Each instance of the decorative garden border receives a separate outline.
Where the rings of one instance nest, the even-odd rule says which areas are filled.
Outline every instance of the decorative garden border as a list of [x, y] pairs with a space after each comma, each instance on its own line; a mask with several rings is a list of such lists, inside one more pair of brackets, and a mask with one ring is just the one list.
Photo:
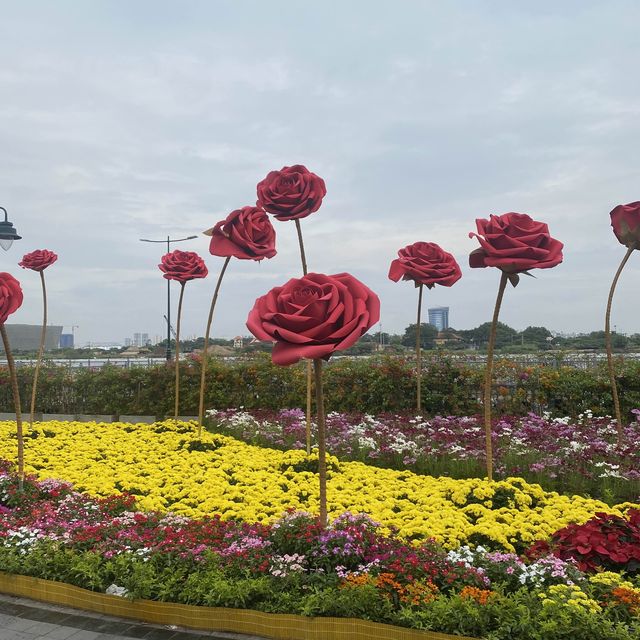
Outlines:
[[416, 630], [351, 618], [310, 618], [296, 615], [264, 613], [250, 610], [204, 607], [146, 600], [130, 600], [121, 597], [94, 592], [64, 583], [0, 572], [0, 593], [88, 611], [162, 625], [174, 625], [196, 630], [218, 631], [255, 635], [280, 640], [475, 640], [466, 636], [455, 636], [429, 631]]

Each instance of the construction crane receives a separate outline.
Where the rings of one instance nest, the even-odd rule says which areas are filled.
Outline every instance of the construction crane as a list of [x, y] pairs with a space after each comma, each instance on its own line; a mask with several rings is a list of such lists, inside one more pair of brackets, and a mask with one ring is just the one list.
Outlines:
[[173, 325], [171, 325], [166, 315], [163, 315], [164, 319], [167, 323], [174, 338], [174, 339], [177, 338], [177, 335]]

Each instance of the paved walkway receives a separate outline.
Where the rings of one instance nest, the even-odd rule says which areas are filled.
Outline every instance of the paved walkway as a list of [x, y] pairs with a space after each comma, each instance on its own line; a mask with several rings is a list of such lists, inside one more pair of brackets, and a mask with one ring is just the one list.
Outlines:
[[153, 625], [56, 606], [0, 594], [0, 640], [125, 640], [134, 638], [148, 640], [265, 640], [255, 636], [251, 636], [217, 632], [196, 632], [181, 628]]

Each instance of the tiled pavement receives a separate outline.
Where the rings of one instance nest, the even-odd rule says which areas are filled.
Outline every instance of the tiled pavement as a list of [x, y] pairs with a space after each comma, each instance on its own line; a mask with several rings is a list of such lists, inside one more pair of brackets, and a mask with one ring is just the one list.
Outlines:
[[0, 640], [125, 640], [129, 639], [162, 640], [264, 640], [253, 636], [214, 632], [195, 632], [180, 628], [147, 624], [40, 603], [29, 600], [0, 595]]

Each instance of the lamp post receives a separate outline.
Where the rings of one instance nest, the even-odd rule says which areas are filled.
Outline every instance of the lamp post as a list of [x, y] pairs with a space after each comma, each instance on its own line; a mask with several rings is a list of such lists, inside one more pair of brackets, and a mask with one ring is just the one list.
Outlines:
[[3, 207], [0, 206], [0, 210], [4, 211], [4, 221], [0, 221], [0, 246], [6, 251], [8, 251], [14, 240], [21, 239], [12, 223], [8, 221], [8, 217], [7, 210]]
[[[166, 316], [167, 322], [167, 337], [166, 360], [171, 361], [171, 345], [170, 347], [171, 338], [170, 309], [171, 311], [170, 294], [170, 280], [167, 278], [167, 312]], [[165, 240], [161, 240], [141, 239], [139, 241], [155, 243], [166, 243], [167, 247], [167, 253], [171, 252], [170, 245], [173, 243], [180, 242], [197, 238], [199, 236], [194, 235], [183, 238], [171, 239], [169, 235]]]

